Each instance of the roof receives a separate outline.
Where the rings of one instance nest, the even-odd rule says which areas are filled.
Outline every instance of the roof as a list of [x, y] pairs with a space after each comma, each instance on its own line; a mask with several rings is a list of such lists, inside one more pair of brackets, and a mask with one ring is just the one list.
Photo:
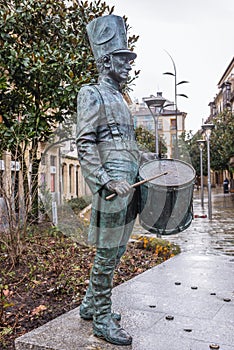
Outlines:
[[224, 81], [226, 76], [229, 74], [229, 71], [230, 73], [233, 68], [234, 70], [234, 57], [233, 57], [230, 63], [223, 74], [219, 82], [218, 83], [218, 87], [220, 87]]

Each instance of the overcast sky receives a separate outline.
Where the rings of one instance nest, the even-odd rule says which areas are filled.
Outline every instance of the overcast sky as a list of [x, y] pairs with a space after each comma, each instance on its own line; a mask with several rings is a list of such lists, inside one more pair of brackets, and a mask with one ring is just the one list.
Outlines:
[[168, 51], [176, 64], [177, 74], [177, 81], [187, 80], [191, 83], [178, 86], [178, 93], [188, 94], [189, 100], [178, 96], [178, 109], [187, 112], [186, 125], [186, 130], [191, 130], [195, 133], [200, 127], [203, 119], [207, 118], [209, 114], [209, 102], [213, 100], [218, 91], [217, 84], [234, 55], [234, 0], [111, 0], [106, 3], [115, 6], [114, 14], [128, 17], [128, 23], [132, 26], [131, 33], [140, 35], [135, 51], [138, 56], [136, 60], [135, 68], [141, 70], [140, 77], [136, 80], [134, 90], [131, 94], [131, 98], [141, 98], [162, 90], [164, 98], [174, 101], [174, 81], [172, 76], [163, 75], [163, 72], [173, 72], [173, 67], [171, 59], [164, 50]]

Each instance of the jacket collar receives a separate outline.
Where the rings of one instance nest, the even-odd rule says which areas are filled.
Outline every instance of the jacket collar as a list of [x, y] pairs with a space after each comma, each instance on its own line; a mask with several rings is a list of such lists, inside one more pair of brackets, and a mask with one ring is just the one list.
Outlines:
[[98, 80], [98, 83], [102, 84], [106, 86], [111, 89], [115, 89], [113, 90], [117, 91], [121, 92], [121, 89], [120, 84], [111, 78], [106, 76], [100, 76]]

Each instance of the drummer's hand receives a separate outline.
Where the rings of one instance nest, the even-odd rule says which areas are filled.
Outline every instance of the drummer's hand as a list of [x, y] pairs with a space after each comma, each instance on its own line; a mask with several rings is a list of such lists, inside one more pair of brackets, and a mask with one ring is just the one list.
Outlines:
[[125, 180], [110, 180], [105, 186], [106, 189], [112, 192], [114, 192], [121, 197], [123, 197], [127, 196], [130, 192], [134, 191], [134, 190], [129, 183]]
[[142, 152], [141, 155], [140, 162], [141, 164], [152, 160], [158, 159], [157, 155], [155, 154], [157, 153], [149, 152]]

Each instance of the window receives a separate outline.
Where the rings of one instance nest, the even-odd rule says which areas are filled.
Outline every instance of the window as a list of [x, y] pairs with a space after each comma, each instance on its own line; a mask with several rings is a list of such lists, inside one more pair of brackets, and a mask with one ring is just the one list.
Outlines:
[[176, 134], [172, 134], [171, 137], [171, 142], [172, 146], [175, 146], [176, 142]]
[[170, 119], [170, 129], [172, 130], [176, 130], [176, 119]]
[[51, 175], [51, 192], [55, 192], [55, 174], [51, 174], [50, 177]]
[[46, 165], [46, 158], [44, 154], [41, 154], [41, 165]]
[[72, 195], [74, 191], [75, 182], [74, 184], [74, 167], [71, 163], [69, 166], [69, 191]]
[[46, 174], [45, 173], [41, 173], [41, 188], [43, 192], [46, 188]]
[[50, 158], [50, 165], [52, 166], [56, 166], [56, 156], [51, 155]]
[[72, 193], [72, 165], [69, 165], [69, 192]]
[[162, 119], [159, 119], [158, 122], [158, 130], [163, 130], [163, 124]]
[[2, 196], [1, 189], [3, 189], [3, 172], [4, 171], [0, 170], [0, 198]]
[[226, 108], [229, 106], [230, 102], [231, 87], [231, 83], [229, 82], [225, 82], [222, 87], [223, 99], [223, 107]]
[[76, 195], [78, 198], [78, 190], [79, 182], [78, 171], [78, 167], [76, 167]]

